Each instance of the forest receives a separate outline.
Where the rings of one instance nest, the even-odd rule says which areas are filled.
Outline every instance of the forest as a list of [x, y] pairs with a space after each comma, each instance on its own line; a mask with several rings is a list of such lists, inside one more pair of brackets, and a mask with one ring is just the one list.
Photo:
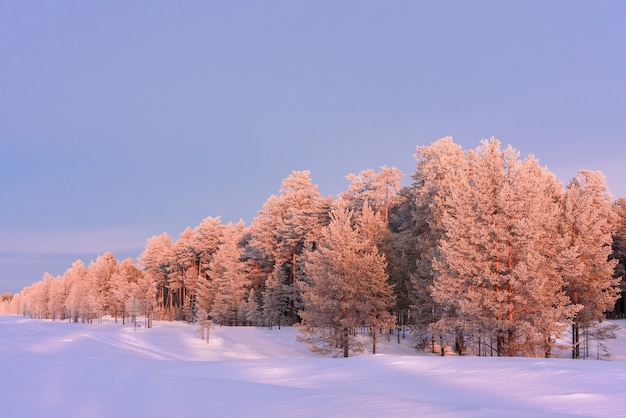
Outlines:
[[0, 294], [0, 313], [91, 324], [108, 317], [150, 328], [153, 320], [194, 322], [206, 340], [213, 326], [297, 327], [300, 341], [319, 354], [345, 357], [366, 350], [375, 353], [380, 338], [404, 338], [406, 333], [413, 337], [417, 348], [445, 355], [550, 357], [567, 334], [567, 348], [573, 358], [587, 357], [589, 339], [603, 335], [603, 318], [624, 318], [626, 235], [626, 198], [612, 199], [601, 172], [582, 171], [565, 186], [532, 155], [522, 159], [518, 151], [493, 138], [483, 141], [476, 149], [465, 150], [447, 136], [428, 146], [417, 146], [416, 165], [410, 186], [402, 186], [403, 174], [396, 168], [369, 169], [345, 176], [350, 185], [338, 196], [321, 196], [308, 171], [294, 171], [282, 181], [278, 194], [269, 197], [250, 225], [241, 222], [224, 224], [219, 217], [206, 217], [198, 226], [185, 228], [175, 240], [166, 233], [149, 238], [139, 259], [118, 260], [108, 251], [87, 265], [79, 259], [58, 278], [49, 274], [16, 294]]

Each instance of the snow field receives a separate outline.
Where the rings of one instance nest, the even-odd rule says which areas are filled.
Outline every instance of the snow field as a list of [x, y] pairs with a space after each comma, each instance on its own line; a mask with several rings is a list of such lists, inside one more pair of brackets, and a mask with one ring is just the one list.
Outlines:
[[152, 330], [107, 322], [93, 325], [31, 320], [13, 316], [0, 317], [0, 368], [4, 376], [0, 384], [0, 398], [3, 417], [288, 417], [418, 417], [423, 416], [446, 417], [618, 417], [626, 414], [626, 330], [619, 330], [617, 340], [610, 341], [611, 361], [586, 360], [432, 356], [412, 350], [408, 338], [398, 345], [395, 339], [381, 342], [377, 356], [366, 354], [346, 359], [323, 358], [310, 353], [306, 346], [295, 341], [297, 331], [291, 327], [271, 330], [248, 327], [225, 327], [212, 330], [209, 344], [199, 339], [196, 327], [176, 322], [155, 322]]

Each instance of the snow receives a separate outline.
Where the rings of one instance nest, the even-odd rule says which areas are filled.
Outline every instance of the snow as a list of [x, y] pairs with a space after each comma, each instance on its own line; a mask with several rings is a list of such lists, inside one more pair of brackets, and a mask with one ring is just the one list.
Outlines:
[[0, 415], [4, 417], [232, 417], [376, 417], [380, 416], [489, 417], [614, 417], [626, 415], [626, 330], [619, 330], [618, 339], [609, 341], [611, 361], [477, 357], [439, 357], [411, 350], [409, 338], [399, 344], [393, 339], [380, 345], [380, 355], [366, 354], [349, 358], [323, 358], [309, 352], [306, 346], [295, 341], [297, 331], [291, 327], [271, 330], [250, 327], [225, 327], [212, 330], [209, 345], [198, 337], [196, 327], [179, 322], [155, 322], [153, 330], [108, 322], [92, 325], [32, 320], [14, 316], [2, 316], [0, 320], [0, 369], [4, 377], [0, 381]]

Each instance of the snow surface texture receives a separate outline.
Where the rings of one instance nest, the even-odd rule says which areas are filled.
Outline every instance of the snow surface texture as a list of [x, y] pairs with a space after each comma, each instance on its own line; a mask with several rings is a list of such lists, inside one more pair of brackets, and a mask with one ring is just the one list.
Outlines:
[[431, 356], [411, 349], [409, 337], [400, 344], [395, 341], [380, 343], [380, 355], [367, 354], [346, 359], [322, 358], [310, 353], [306, 346], [295, 341], [297, 330], [290, 328], [269, 330], [250, 327], [225, 327], [212, 330], [209, 345], [197, 337], [197, 328], [183, 323], [155, 322], [153, 330], [112, 323], [87, 325], [35, 320], [5, 316], [0, 318], [0, 417], [319, 417], [323, 416], [362, 417], [609, 417], [626, 416], [626, 331], [618, 330], [618, 339], [609, 341], [612, 361], [585, 360]]

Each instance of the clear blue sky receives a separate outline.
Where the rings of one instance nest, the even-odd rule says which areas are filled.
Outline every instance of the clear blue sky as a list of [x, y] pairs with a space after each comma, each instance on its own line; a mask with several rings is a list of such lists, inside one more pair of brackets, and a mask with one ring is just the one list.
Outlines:
[[580, 169], [602, 170], [614, 197], [626, 196], [624, 152], [626, 140], [626, 1], [510, 1], [281, 2], [137, 1], [130, 2], [0, 1], [0, 291], [16, 292], [42, 277], [45, 271], [59, 276], [79, 257], [87, 263], [109, 249], [121, 259], [138, 256], [150, 236], [168, 232], [174, 240], [186, 226], [195, 227], [204, 217], [221, 215], [224, 221], [250, 220], [291, 171], [308, 169], [323, 195], [337, 194], [347, 187], [346, 174], [384, 165], [397, 167], [408, 177], [413, 172], [415, 147], [449, 135], [466, 148], [475, 148], [480, 140], [493, 136], [527, 154], [532, 153], [565, 183]]

